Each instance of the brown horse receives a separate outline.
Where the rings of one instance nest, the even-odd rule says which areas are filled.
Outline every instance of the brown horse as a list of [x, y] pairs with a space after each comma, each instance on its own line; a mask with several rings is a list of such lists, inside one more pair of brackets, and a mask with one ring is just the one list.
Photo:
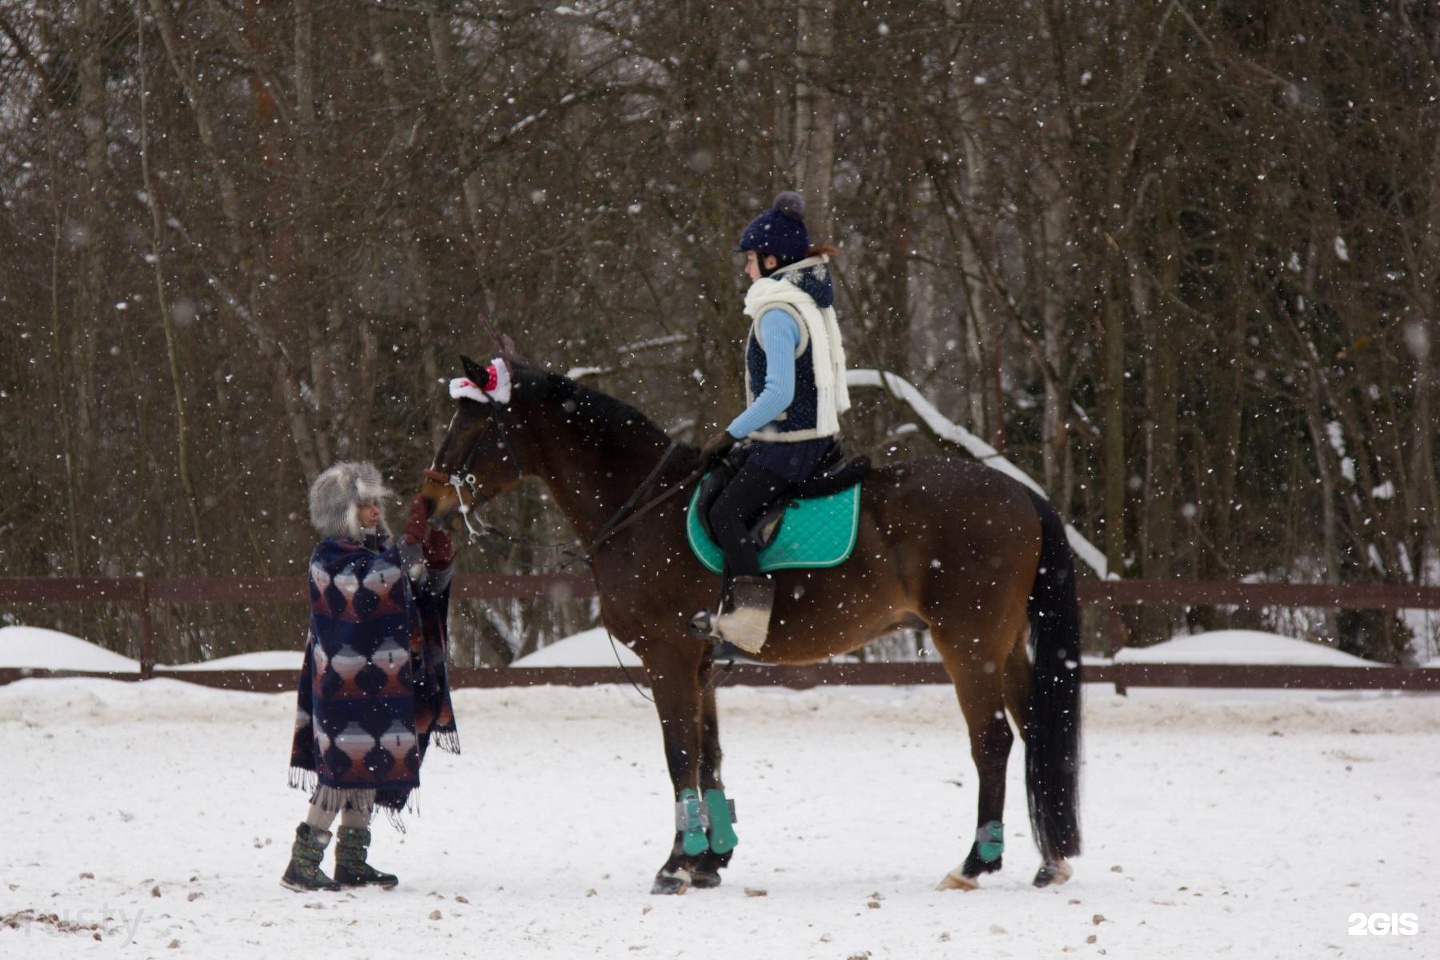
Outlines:
[[[1034, 885], [1062, 884], [1072, 873], [1066, 859], [1079, 853], [1078, 790], [1080, 707], [1080, 642], [1072, 560], [1061, 520], [1051, 506], [1012, 479], [978, 464], [926, 459], [875, 468], [863, 482], [859, 535], [851, 558], [831, 570], [779, 570], [772, 626], [759, 658], [777, 663], [810, 663], [850, 651], [916, 617], [926, 623], [958, 696], [979, 777], [977, 832], [966, 859], [940, 882], [941, 888], [974, 889], [979, 875], [1000, 869], [1006, 764], [1013, 741], [1007, 710], [1025, 739], [1030, 820], [1043, 860]], [[505, 403], [461, 399], [423, 490], [435, 505], [432, 522], [457, 526], [461, 514], [533, 477], [541, 480], [582, 541], [591, 544], [602, 531], [615, 530], [593, 550], [592, 562], [605, 628], [639, 655], [652, 688], [677, 804], [677, 826], [672, 853], [656, 876], [653, 893], [676, 893], [718, 885], [736, 840], [721, 777], [712, 647], [686, 635], [690, 613], [713, 602], [719, 581], [693, 555], [684, 532], [687, 494], [669, 497], [635, 524], [613, 524], [693, 476], [699, 464], [696, 448], [676, 445], [655, 423], [622, 402], [565, 378], [502, 360], [501, 379], [513, 384]], [[471, 381], [495, 384], [494, 373], [462, 357]]]

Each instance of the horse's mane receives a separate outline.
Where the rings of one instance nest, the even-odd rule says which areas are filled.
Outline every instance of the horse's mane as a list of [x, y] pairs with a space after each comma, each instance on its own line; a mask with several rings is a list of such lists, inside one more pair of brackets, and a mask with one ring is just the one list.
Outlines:
[[515, 384], [523, 393], [538, 397], [545, 397], [560, 403], [569, 415], [580, 417], [599, 428], [601, 432], [611, 436], [622, 433], [639, 438], [648, 438], [662, 444], [670, 443], [669, 435], [657, 424], [642, 412], [618, 399], [561, 375], [533, 369], [518, 369]]

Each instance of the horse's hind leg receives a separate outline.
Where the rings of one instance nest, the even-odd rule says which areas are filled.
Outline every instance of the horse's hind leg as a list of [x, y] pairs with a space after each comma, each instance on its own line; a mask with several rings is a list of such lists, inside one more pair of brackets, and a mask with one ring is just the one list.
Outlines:
[[[1007, 708], [1022, 738], [1027, 736], [1028, 724], [1029, 698], [1032, 682], [1033, 667], [1029, 655], [1026, 641], [1029, 629], [1027, 624], [1005, 663], [1004, 696]], [[1072, 869], [1063, 857], [1044, 861], [1033, 880], [1035, 886], [1042, 887], [1066, 882], [1072, 874]]]
[[[1000, 870], [1002, 863], [1003, 841], [1002, 825], [1006, 784], [1006, 769], [1014, 735], [1005, 714], [1007, 699], [1005, 695], [1003, 655], [990, 659], [982, 652], [948, 653], [941, 647], [945, 665], [955, 685], [961, 709], [966, 721], [979, 782], [978, 810], [975, 839], [963, 865], [950, 873], [939, 883], [939, 889], [976, 889], [979, 875]], [[988, 644], [971, 644], [983, 651]]]
[[1027, 707], [1031, 683], [1032, 666], [1027, 647], [1029, 629], [1028, 622], [1022, 629], [1004, 665], [1004, 697], [1007, 708], [1023, 740], [1027, 719]]

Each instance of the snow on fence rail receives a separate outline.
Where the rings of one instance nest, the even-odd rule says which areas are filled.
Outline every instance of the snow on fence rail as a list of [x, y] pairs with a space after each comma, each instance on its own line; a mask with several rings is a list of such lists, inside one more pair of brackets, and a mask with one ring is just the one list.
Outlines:
[[[136, 578], [0, 578], [0, 605], [132, 604], [138, 607], [141, 623], [137, 672], [107, 673], [0, 667], [0, 685], [26, 677], [95, 676], [127, 680], [146, 679], [156, 675], [151, 606], [155, 604], [308, 604], [306, 581], [300, 578], [184, 578], [156, 579]], [[1114, 613], [1119, 607], [1150, 604], [1203, 606], [1440, 609], [1440, 587], [1391, 585], [1231, 583], [1198, 581], [1102, 580], [1077, 579], [1079, 602]], [[1149, 663], [1086, 664], [1086, 682], [1114, 683], [1119, 691], [1131, 686], [1440, 691], [1440, 669], [1342, 666]], [[903, 663], [830, 662], [798, 666], [732, 665], [724, 682], [804, 688], [828, 684], [898, 685], [949, 682], [939, 662]], [[644, 682], [643, 672], [618, 667], [451, 668], [451, 680], [455, 686], [489, 687]], [[546, 598], [564, 600], [594, 596], [593, 581], [577, 575], [533, 574], [529, 575], [456, 575], [452, 586], [454, 599]], [[295, 670], [164, 670], [161, 675], [210, 686], [272, 692], [293, 688]]]

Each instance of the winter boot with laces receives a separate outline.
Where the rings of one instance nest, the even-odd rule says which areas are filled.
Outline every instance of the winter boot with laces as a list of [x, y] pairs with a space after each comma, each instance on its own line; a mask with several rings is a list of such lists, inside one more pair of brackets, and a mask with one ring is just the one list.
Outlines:
[[297, 892], [321, 891], [336, 891], [342, 888], [319, 868], [326, 848], [332, 836], [330, 832], [312, 827], [309, 823], [301, 822], [297, 828], [295, 841], [292, 847], [292, 857], [282, 878], [282, 885]]
[[342, 886], [350, 887], [367, 886], [379, 886], [387, 889], [395, 887], [399, 882], [396, 876], [376, 870], [366, 862], [371, 833], [368, 829], [340, 826], [337, 832], [338, 838], [336, 852], [335, 881]]

